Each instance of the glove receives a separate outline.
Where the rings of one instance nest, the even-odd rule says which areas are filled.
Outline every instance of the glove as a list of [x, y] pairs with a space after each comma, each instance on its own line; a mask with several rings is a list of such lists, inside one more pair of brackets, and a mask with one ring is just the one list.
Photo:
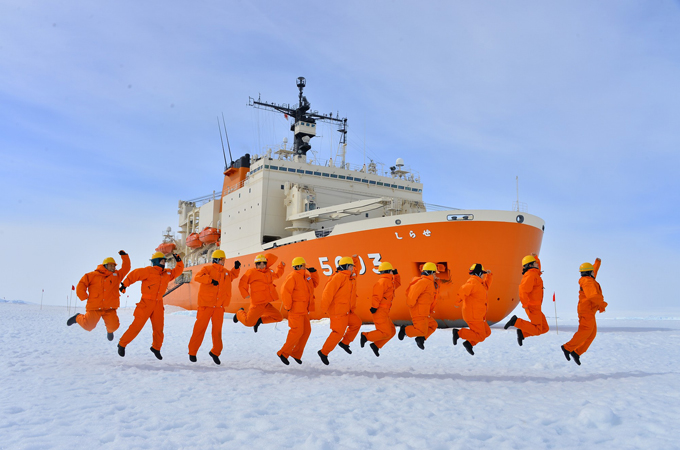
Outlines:
[[234, 263], [234, 267], [235, 269], [239, 269], [241, 265], [241, 262], [238, 260], [237, 259]]
[[375, 308], [371, 307], [370, 310], [371, 313], [374, 314], [377, 312], [377, 308]]
[[176, 262], [180, 262], [181, 260], [180, 256], [177, 254], [173, 254], [173, 258], [174, 257]]
[[393, 275], [399, 274], [398, 273], [397, 269], [393, 269], [392, 272]]
[[307, 270], [311, 273], [313, 273], [317, 271], [314, 267], [309, 267]]
[[126, 292], [126, 288], [124, 284], [121, 281], [121, 284], [119, 290], [121, 293], [125, 293]]
[[127, 255], [127, 253], [123, 250], [121, 250], [117, 253], [119, 253], [119, 255], [124, 256], [122, 255]]
[[212, 282], [211, 280], [212, 285], [217, 286], [219, 285], [219, 282], [218, 281], [213, 279]]

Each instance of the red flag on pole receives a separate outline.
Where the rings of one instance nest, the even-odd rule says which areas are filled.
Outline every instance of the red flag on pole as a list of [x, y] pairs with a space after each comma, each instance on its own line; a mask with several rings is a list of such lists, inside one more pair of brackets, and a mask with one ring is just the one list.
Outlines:
[[555, 302], [555, 291], [553, 294], [553, 302]]
[[75, 286], [73, 284], [72, 286], [72, 290], [75, 290]]
[[285, 113], [284, 112], [284, 116], [286, 120], [288, 119], [288, 115]]

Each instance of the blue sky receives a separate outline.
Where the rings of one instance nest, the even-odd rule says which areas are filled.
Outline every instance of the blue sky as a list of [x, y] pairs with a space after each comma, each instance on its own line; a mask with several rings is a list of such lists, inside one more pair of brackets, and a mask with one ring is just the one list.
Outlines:
[[[601, 256], [604, 262], [600, 277], [607, 300], [621, 310], [675, 307], [678, 296], [667, 278], [680, 271], [680, 181], [680, 1], [543, 2], [539, 1], [431, 2], [425, 5], [402, 1], [289, 4], [284, 2], [69, 2], [4, 0], [0, 5], [0, 166], [2, 212], [0, 216], [0, 298], [38, 301], [44, 287], [46, 303], [60, 304], [81, 275], [121, 248], [128, 250], [136, 267], [146, 264], [165, 227], [176, 226], [176, 200], [198, 197], [221, 187], [222, 156], [215, 117], [224, 112], [233, 154], [262, 153], [290, 135], [283, 117], [246, 107], [250, 96], [281, 103], [296, 103], [295, 78], [307, 77], [306, 94], [314, 109], [349, 117], [349, 161], [361, 164], [366, 156], [391, 166], [398, 156], [422, 175], [425, 202], [470, 209], [510, 209], [516, 196], [515, 177], [520, 176], [520, 200], [547, 222], [542, 252], [547, 292], [556, 291], [566, 310], [575, 309], [578, 264]], [[338, 137], [328, 129], [312, 142], [320, 157], [326, 160]]]

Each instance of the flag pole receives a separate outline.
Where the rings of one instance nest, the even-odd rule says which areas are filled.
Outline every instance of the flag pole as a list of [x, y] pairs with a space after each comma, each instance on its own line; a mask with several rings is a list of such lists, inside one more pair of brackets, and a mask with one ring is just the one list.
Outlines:
[[558, 328], [557, 317], [556, 303], [555, 298], [555, 291], [553, 294], [553, 301], [555, 309], [555, 313], [556, 327], [556, 334], [559, 334]]
[[43, 299], [44, 293], [44, 289], [42, 289], [41, 298], [41, 304], [40, 309], [42, 310]]

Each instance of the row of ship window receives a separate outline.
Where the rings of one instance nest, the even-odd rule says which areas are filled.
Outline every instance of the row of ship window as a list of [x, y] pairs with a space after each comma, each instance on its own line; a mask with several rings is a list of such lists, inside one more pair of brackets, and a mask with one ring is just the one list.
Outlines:
[[364, 179], [357, 177], [348, 176], [315, 171], [291, 168], [283, 167], [285, 166], [263, 165], [249, 172], [252, 174], [256, 173], [264, 168], [274, 170], [310, 175], [360, 182], [372, 185], [383, 186], [403, 190], [417, 192], [422, 192], [422, 189], [414, 188], [372, 180]]

